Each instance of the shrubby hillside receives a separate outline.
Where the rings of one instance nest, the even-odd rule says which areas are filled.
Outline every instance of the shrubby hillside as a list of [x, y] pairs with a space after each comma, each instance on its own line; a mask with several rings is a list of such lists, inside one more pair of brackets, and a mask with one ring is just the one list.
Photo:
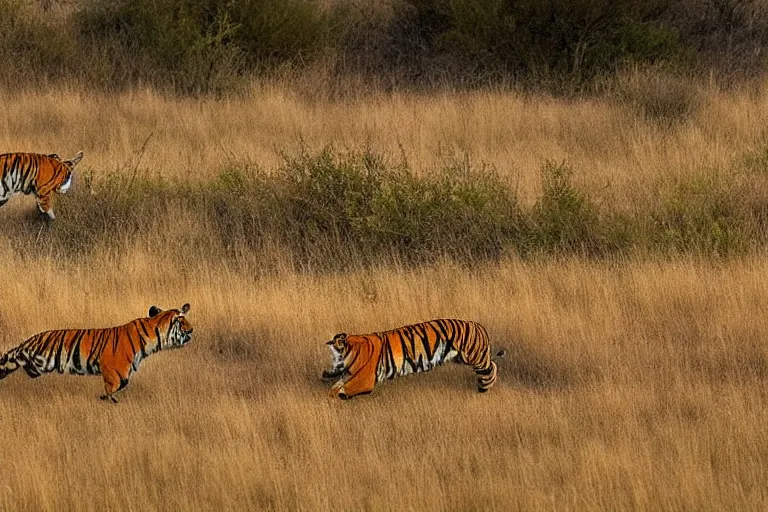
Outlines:
[[630, 67], [661, 67], [668, 72], [729, 82], [762, 75], [767, 67], [763, 48], [768, 40], [768, 5], [760, 0], [515, 0], [350, 0], [247, 0], [236, 2], [221, 0], [0, 0], [0, 59], [5, 87], [66, 81], [109, 90], [149, 85], [182, 93], [234, 92], [254, 79], [291, 78], [315, 89], [321, 80], [330, 91], [348, 92], [351, 79], [375, 88], [428, 88], [525, 87], [561, 93], [598, 90], [617, 72]]

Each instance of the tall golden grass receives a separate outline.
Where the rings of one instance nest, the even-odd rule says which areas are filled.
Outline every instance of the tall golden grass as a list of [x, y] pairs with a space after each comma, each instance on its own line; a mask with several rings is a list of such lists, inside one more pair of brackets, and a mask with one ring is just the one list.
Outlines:
[[[169, 217], [166, 230], [115, 243], [80, 259], [58, 260], [46, 253], [20, 252], [11, 241], [0, 241], [0, 350], [8, 350], [30, 335], [47, 329], [117, 325], [145, 314], [151, 304], [173, 308], [190, 301], [195, 336], [188, 348], [148, 358], [114, 407], [99, 400], [100, 378], [49, 375], [33, 382], [19, 372], [0, 382], [0, 412], [4, 462], [0, 478], [0, 510], [224, 509], [291, 510], [617, 510], [636, 509], [757, 510], [768, 501], [768, 344], [768, 280], [768, 256], [758, 251], [739, 259], [710, 260], [640, 256], [598, 262], [581, 259], [506, 260], [470, 266], [447, 262], [413, 269], [394, 264], [321, 274], [275, 265], [264, 273], [258, 254], [218, 261], [204, 251], [174, 255], [174, 234], [207, 228]], [[651, 196], [658, 177], [725, 165], [763, 147], [767, 93], [707, 93], [703, 107], [689, 120], [663, 129], [621, 105], [597, 100], [574, 102], [486, 93], [451, 96], [381, 96], [346, 102], [307, 101], [280, 90], [258, 90], [249, 99], [171, 100], [146, 91], [108, 98], [75, 92], [28, 93], [2, 99], [6, 122], [0, 128], [0, 147], [67, 154], [84, 148], [84, 168], [128, 173], [139, 167], [179, 180], [212, 177], [228, 160], [273, 166], [279, 150], [303, 140], [308, 146], [371, 147], [406, 159], [424, 173], [455, 152], [497, 167], [522, 189], [534, 193], [542, 160], [568, 159], [584, 186], [597, 193], [612, 182], [603, 199], [623, 203]], [[379, 385], [372, 395], [345, 402], [331, 400], [319, 375], [331, 360], [323, 343], [336, 333], [374, 331], [437, 317], [460, 317], [483, 322], [496, 346], [507, 347], [497, 386], [486, 395], [476, 394], [472, 370], [456, 364]], [[16, 198], [0, 210], [0, 222], [34, 207], [31, 198]]]
[[[692, 85], [690, 93], [699, 107], [681, 121], [668, 126], [639, 115], [631, 100], [594, 98], [570, 101], [538, 96], [488, 91], [456, 94], [363, 94], [342, 100], [311, 99], [277, 86], [263, 85], [241, 97], [221, 99], [172, 99], [148, 90], [112, 95], [63, 90], [9, 94], [0, 99], [7, 121], [0, 126], [0, 146], [8, 151], [56, 152], [65, 155], [84, 149], [84, 165], [101, 173], [114, 170], [128, 172], [137, 168], [184, 180], [209, 178], [227, 164], [249, 163], [271, 169], [281, 161], [279, 151], [290, 151], [302, 145], [314, 151], [332, 143], [338, 150], [368, 148], [397, 160], [404, 157], [414, 170], [425, 173], [440, 168], [445, 161], [468, 158], [475, 164], [492, 166], [518, 188], [522, 198], [531, 198], [540, 188], [540, 169], [544, 161], [566, 161], [577, 170], [576, 180], [590, 192], [613, 202], [643, 203], [657, 195], [660, 177], [670, 181], [706, 169], [728, 169], [746, 156], [766, 149], [765, 119], [768, 114], [768, 88], [752, 87], [739, 92], [724, 92]], [[656, 93], [645, 91], [651, 102]]]
[[[321, 276], [292, 273], [255, 278], [210, 262], [178, 267], [146, 259], [140, 251], [69, 268], [44, 258], [20, 259], [4, 249], [3, 258], [11, 275], [26, 276], [1, 289], [0, 344], [8, 348], [32, 333], [50, 328], [117, 324], [144, 314], [149, 305], [176, 306], [190, 300], [196, 333], [192, 346], [149, 358], [114, 407], [99, 401], [100, 379], [53, 375], [32, 381], [16, 373], [0, 384], [0, 405], [5, 443], [0, 508], [9, 510], [112, 509], [440, 509], [449, 510], [568, 509], [759, 509], [766, 499], [768, 350], [765, 344], [768, 264], [763, 257], [719, 265], [694, 261], [599, 263], [581, 261], [526, 263], [511, 261], [470, 269], [448, 263], [423, 269], [375, 268], [343, 275]], [[488, 395], [475, 394], [473, 372], [457, 364], [380, 385], [372, 395], [345, 402], [331, 400], [318, 375], [330, 361], [323, 342], [339, 331], [364, 332], [445, 315], [476, 319], [487, 326], [495, 345], [509, 348], [497, 385]]]

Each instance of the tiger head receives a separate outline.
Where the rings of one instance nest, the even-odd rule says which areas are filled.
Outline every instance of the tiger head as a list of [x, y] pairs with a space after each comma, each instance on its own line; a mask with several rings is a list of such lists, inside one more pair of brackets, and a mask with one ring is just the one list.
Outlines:
[[52, 189], [59, 193], [65, 194], [72, 185], [74, 168], [83, 159], [83, 152], [79, 151], [74, 157], [68, 160], [63, 160], [56, 154], [48, 155], [51, 166], [43, 166], [40, 172], [46, 174], [50, 174], [50, 176], [40, 176], [38, 180], [46, 180], [52, 184]]
[[347, 333], [341, 333], [334, 336], [332, 340], [326, 342], [330, 349], [332, 354], [332, 364], [330, 370], [323, 370], [322, 379], [328, 381], [337, 379], [345, 373], [346, 369], [344, 365], [344, 361], [350, 350], [350, 346], [347, 340]]
[[175, 309], [163, 310], [156, 306], [150, 306], [148, 314], [149, 318], [158, 320], [157, 328], [162, 332], [168, 333], [163, 339], [162, 335], [159, 348], [164, 349], [182, 347], [191, 341], [193, 329], [185, 314], [190, 310], [190, 304], [186, 303], [179, 309]]

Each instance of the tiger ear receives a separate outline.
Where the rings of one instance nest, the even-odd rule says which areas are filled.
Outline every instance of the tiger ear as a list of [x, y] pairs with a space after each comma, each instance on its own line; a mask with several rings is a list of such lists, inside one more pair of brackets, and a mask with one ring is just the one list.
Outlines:
[[81, 150], [72, 158], [66, 161], [66, 163], [70, 164], [73, 168], [74, 167], [82, 160], [83, 156], [83, 151]]
[[148, 315], [151, 319], [152, 318], [159, 314], [162, 310], [158, 307], [153, 305], [149, 309]]
[[185, 315], [190, 309], [190, 305], [189, 303], [185, 303], [180, 310], [180, 315]]
[[326, 342], [327, 345], [333, 345], [337, 342], [346, 342], [346, 338], [347, 334], [345, 333], [339, 333], [334, 336], [330, 341]]

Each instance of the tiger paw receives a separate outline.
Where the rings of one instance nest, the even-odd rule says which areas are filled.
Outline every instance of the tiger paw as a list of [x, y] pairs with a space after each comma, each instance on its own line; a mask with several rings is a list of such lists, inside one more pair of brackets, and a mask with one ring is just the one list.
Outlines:
[[331, 388], [330, 395], [332, 399], [338, 397], [344, 399], [348, 398], [346, 392], [345, 394], [344, 386], [342, 382], [338, 382]]
[[325, 370], [324, 370], [321, 375], [321, 380], [324, 382], [328, 382], [333, 381], [339, 378], [342, 375], [338, 372], [336, 372]]

